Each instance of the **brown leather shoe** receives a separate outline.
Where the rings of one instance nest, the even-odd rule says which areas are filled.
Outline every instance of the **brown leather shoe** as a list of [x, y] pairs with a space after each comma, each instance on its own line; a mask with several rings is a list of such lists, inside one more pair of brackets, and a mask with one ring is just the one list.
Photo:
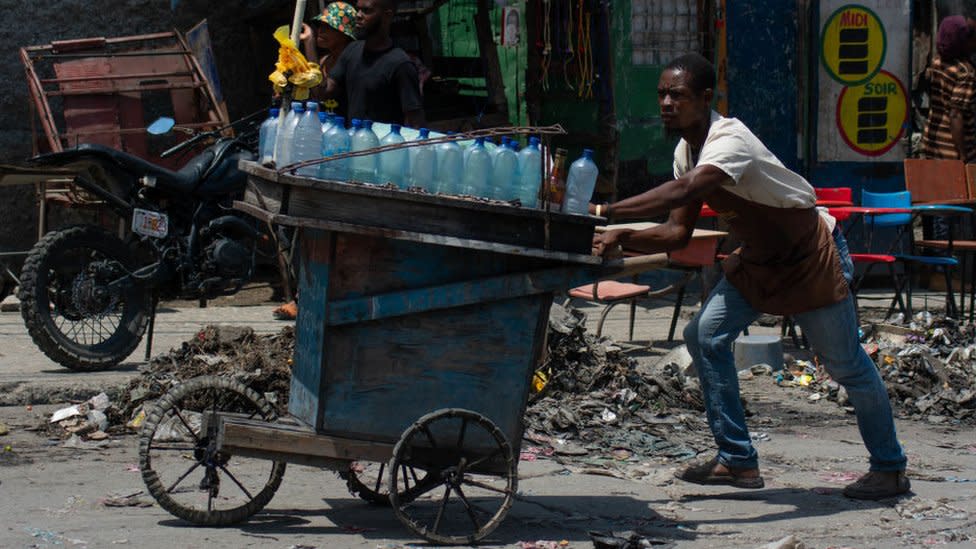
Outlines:
[[897, 496], [907, 493], [910, 489], [910, 482], [904, 471], [871, 471], [862, 476], [856, 481], [846, 486], [843, 491], [844, 496], [855, 499], [868, 500], [879, 500]]
[[764, 487], [764, 481], [761, 476], [758, 468], [748, 469], [731, 468], [718, 462], [716, 457], [708, 462], [692, 465], [674, 475], [677, 479], [701, 485], [725, 485], [747, 489], [759, 489]]

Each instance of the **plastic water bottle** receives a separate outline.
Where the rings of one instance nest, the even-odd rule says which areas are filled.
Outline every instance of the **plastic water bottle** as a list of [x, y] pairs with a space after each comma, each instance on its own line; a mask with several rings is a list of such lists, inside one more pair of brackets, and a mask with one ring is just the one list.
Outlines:
[[[407, 188], [407, 150], [402, 148], [401, 149], [385, 151], [380, 154], [379, 163], [379, 182], [383, 183], [392, 182], [402, 189]], [[405, 140], [400, 133], [401, 126], [397, 124], [392, 124], [390, 131], [380, 142], [381, 146], [400, 144], [404, 143]]]
[[295, 130], [299, 121], [304, 114], [305, 110], [303, 104], [295, 101], [292, 105], [292, 109], [288, 114], [285, 119], [284, 125], [281, 129], [281, 133], [278, 137], [276, 144], [275, 157], [275, 162], [278, 167], [282, 167], [292, 163], [292, 155], [293, 151], [292, 142]]
[[542, 157], [539, 148], [540, 139], [536, 137], [531, 137], [527, 146], [518, 153], [518, 170], [519, 174], [517, 185], [516, 196], [524, 207], [538, 208], [538, 194], [542, 180]]
[[492, 180], [492, 162], [491, 155], [484, 145], [484, 138], [477, 138], [468, 155], [462, 180], [461, 195], [492, 197], [493, 193], [490, 184]]
[[[318, 104], [314, 102], [309, 102], [304, 113], [298, 121], [292, 137], [290, 163], [296, 163], [320, 158], [321, 152], [321, 124], [318, 114]], [[318, 172], [317, 166], [309, 166], [298, 169], [297, 174], [301, 176], [316, 176]]]
[[[454, 141], [451, 141], [442, 143], [437, 146], [436, 153], [435, 188], [437, 192], [445, 194], [458, 194], [460, 191], [459, 179], [464, 169], [463, 158], [463, 152], [460, 146]], [[454, 132], [449, 132], [448, 135], [454, 135]]]
[[515, 192], [517, 184], [518, 156], [511, 146], [511, 142], [506, 138], [504, 144], [498, 149], [493, 158], [492, 181], [492, 198], [507, 201], [515, 198]]
[[321, 133], [323, 137], [327, 133], [328, 129], [332, 126], [332, 114], [324, 111], [319, 111], [319, 117], [321, 124]]
[[572, 163], [568, 172], [566, 188], [566, 196], [563, 207], [563, 213], [580, 214], [587, 214], [588, 206], [594, 191], [598, 174], [598, 169], [592, 158], [593, 150], [584, 148], [582, 156]]
[[[434, 176], [436, 159], [436, 152], [432, 146], [428, 145], [415, 146], [408, 149], [409, 186], [422, 188], [430, 192], [435, 192]], [[429, 130], [426, 128], [420, 128], [417, 142], [429, 139]]]
[[259, 129], [259, 162], [263, 164], [273, 161], [274, 148], [277, 135], [278, 117], [280, 112], [280, 108], [271, 108], [269, 111], [269, 118], [264, 121]]
[[[333, 116], [331, 124], [324, 137], [322, 156], [329, 157], [350, 152], [351, 145], [350, 136], [344, 125], [344, 118], [340, 116]], [[319, 176], [324, 179], [339, 181], [344, 181], [349, 178], [348, 169], [349, 159], [341, 159], [327, 162], [319, 165]]]
[[[351, 173], [351, 179], [364, 183], [373, 184], [377, 183], [377, 155], [371, 153], [370, 155], [358, 156], [352, 158], [350, 167]], [[379, 140], [373, 131], [369, 120], [363, 120], [360, 125], [360, 129], [355, 132], [352, 138], [352, 151], [357, 152], [367, 150], [379, 146]]]

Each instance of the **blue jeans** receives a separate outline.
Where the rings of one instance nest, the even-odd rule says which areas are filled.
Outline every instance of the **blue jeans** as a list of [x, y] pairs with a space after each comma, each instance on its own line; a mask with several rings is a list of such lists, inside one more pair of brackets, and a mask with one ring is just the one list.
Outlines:
[[[699, 312], [684, 329], [684, 339], [697, 369], [704, 398], [708, 422], [718, 447], [718, 461], [727, 466], [738, 468], [757, 468], [759, 456], [751, 443], [740, 399], [738, 379], [732, 351], [732, 342], [742, 331], [760, 315], [724, 277], [714, 289]], [[892, 412], [885, 386], [875, 365], [859, 344], [857, 318], [853, 297], [849, 296], [839, 303], [793, 316], [813, 348], [824, 361], [825, 368], [832, 378], [846, 389], [856, 414], [859, 431], [870, 456], [870, 470], [875, 471], [897, 471], [906, 469], [907, 460], [897, 438]], [[840, 257], [845, 278], [850, 282], [854, 270], [846, 242], [839, 230], [835, 229], [833, 235]]]

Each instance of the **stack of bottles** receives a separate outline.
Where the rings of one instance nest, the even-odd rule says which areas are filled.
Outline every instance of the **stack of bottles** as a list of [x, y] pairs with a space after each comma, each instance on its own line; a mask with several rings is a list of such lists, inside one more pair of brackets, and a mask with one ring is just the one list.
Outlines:
[[[294, 101], [281, 122], [282, 110], [272, 108], [259, 133], [259, 158], [261, 163], [283, 166], [354, 152], [365, 152], [379, 147], [394, 146], [388, 150], [324, 162], [299, 168], [298, 175], [337, 181], [352, 181], [374, 185], [393, 185], [401, 189], [419, 188], [431, 193], [467, 196], [519, 203], [524, 207], [539, 208], [542, 187], [545, 182], [552, 210], [585, 215], [594, 190], [598, 173], [591, 149], [584, 149], [582, 155], [566, 168], [566, 150], [557, 149], [549, 178], [543, 183], [543, 155], [538, 137], [530, 137], [525, 147], [520, 149], [517, 141], [506, 136], [499, 145], [480, 137], [464, 147], [456, 141], [396, 148], [407, 141], [426, 141], [432, 137], [427, 128], [413, 130], [396, 124], [375, 126], [371, 120], [352, 119], [348, 129], [343, 117], [320, 111], [317, 103], [310, 101], [306, 104]], [[381, 139], [375, 128], [384, 135]]]

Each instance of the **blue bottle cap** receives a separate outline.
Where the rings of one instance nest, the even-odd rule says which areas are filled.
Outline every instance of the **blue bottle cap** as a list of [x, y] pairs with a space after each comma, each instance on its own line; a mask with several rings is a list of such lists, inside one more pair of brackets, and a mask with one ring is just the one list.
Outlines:
[[268, 111], [271, 117], [275, 117], [279, 116], [280, 112], [280, 108], [272, 108]]
[[485, 138], [483, 137], [477, 137], [474, 144], [483, 146], [485, 142]]
[[333, 116], [332, 119], [333, 122], [336, 126], [343, 127], [345, 126], [345, 121], [344, 117], [340, 116]]
[[319, 110], [319, 106], [317, 102], [313, 101], [308, 101], [306, 105], [306, 110], [313, 112], [317, 112]]
[[391, 133], [399, 134], [401, 129], [401, 125], [397, 124], [391, 124]]
[[356, 127], [357, 127], [361, 124], [361, 120], [357, 118], [352, 118], [351, 121], [351, 126]]
[[304, 107], [300, 102], [296, 102], [292, 104], [292, 111], [295, 112], [304, 112]]
[[529, 140], [529, 145], [532, 146], [538, 146], [540, 143], [540, 139], [535, 136], [531, 136]]
[[323, 124], [328, 120], [328, 113], [324, 112], [325, 111], [321, 111], [317, 113], [320, 120]]
[[419, 134], [421, 138], [425, 138], [429, 137], [429, 129], [425, 128], [420, 128], [419, 130]]
[[592, 157], [593, 153], [594, 153], [593, 149], [592, 149], [587, 148], [583, 149], [583, 155], [588, 158]]

